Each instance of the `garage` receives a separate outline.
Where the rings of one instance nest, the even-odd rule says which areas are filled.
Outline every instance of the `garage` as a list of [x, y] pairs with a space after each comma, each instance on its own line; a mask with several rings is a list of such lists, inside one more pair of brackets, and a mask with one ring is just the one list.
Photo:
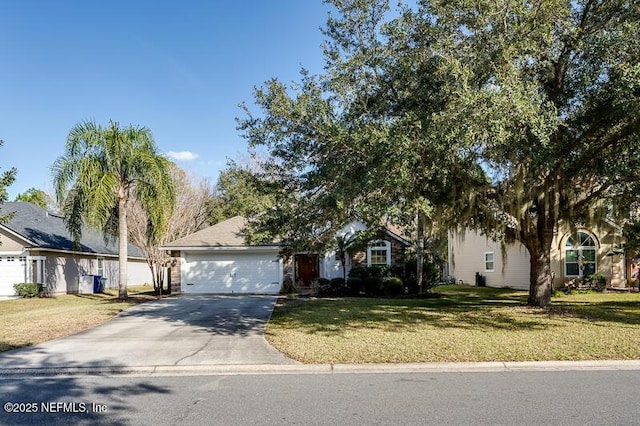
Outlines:
[[171, 292], [179, 292], [191, 294], [246, 294], [250, 293], [265, 294], [274, 294], [280, 292], [283, 276], [283, 261], [279, 255], [281, 247], [275, 242], [264, 244], [248, 244], [245, 232], [247, 220], [240, 216], [236, 216], [167, 244], [160, 248], [171, 253]]
[[0, 255], [0, 296], [7, 296], [14, 295], [15, 293], [13, 285], [17, 283], [24, 283], [26, 275], [26, 256], [10, 255]]
[[279, 293], [280, 285], [282, 278], [282, 262], [278, 257], [276, 252], [270, 251], [266, 253], [260, 252], [253, 252], [231, 251], [227, 252], [184, 252], [181, 268], [182, 272], [182, 291], [189, 294], [198, 293]]

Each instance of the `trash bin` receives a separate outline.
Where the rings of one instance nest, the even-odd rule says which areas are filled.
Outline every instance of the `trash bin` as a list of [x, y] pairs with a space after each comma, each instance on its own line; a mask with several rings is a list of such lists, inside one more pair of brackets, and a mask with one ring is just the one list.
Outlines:
[[485, 277], [483, 276], [478, 272], [476, 272], [475, 275], [475, 286], [478, 287], [485, 287], [486, 285]]
[[101, 278], [103, 278], [99, 275], [94, 275], [93, 278], [93, 293], [100, 293], [101, 291]]

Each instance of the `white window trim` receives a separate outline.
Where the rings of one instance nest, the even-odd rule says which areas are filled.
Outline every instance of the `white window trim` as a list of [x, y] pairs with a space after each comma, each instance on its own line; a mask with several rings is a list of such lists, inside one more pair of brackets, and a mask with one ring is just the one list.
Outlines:
[[[96, 275], [100, 275], [100, 276], [104, 277], [104, 258], [100, 256], [96, 258]], [[102, 263], [102, 268], [99, 267]], [[102, 271], [100, 270], [101, 269], [102, 269]]]
[[[375, 240], [369, 242], [367, 249], [367, 266], [372, 266], [371, 260], [372, 250], [379, 251], [386, 250], [386, 266], [391, 266], [391, 243], [386, 240]], [[371, 246], [375, 243], [384, 243], [384, 247], [382, 246]], [[377, 265], [382, 265], [380, 264], [374, 264]]]
[[27, 273], [30, 278], [33, 273], [32, 268], [34, 265], [36, 269], [35, 274], [35, 281], [41, 284], [46, 284], [46, 256], [27, 256]]
[[[484, 268], [484, 272], [495, 272], [495, 253], [492, 251], [488, 252], [484, 252], [483, 262]], [[491, 254], [492, 258], [491, 263], [493, 264], [493, 268], [489, 269], [488, 267], [487, 269], [487, 262], [488, 264], [487, 255]]]
[[[594, 274], [598, 272], [598, 251], [599, 249], [597, 241], [595, 237], [592, 233], [585, 230], [578, 230], [575, 236], [579, 239], [578, 233], [583, 233], [589, 236], [593, 242], [594, 246], [581, 246], [583, 245], [574, 246], [573, 250], [577, 251], [579, 257], [581, 254], [583, 249], [594, 250], [595, 254], [594, 259]], [[562, 252], [563, 262], [563, 271], [565, 278], [580, 278], [585, 276], [583, 273], [581, 274], [579, 262], [578, 262], [578, 275], [571, 275], [567, 274], [567, 240], [573, 236], [571, 234], [566, 237], [562, 246], [563, 254]], [[575, 261], [570, 263], [576, 263]]]

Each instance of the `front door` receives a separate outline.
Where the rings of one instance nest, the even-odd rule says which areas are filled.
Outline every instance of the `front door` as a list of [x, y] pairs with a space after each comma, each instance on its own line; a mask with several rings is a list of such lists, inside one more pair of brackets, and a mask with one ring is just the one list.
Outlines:
[[313, 280], [319, 277], [319, 269], [318, 265], [319, 261], [319, 256], [316, 254], [295, 254], [295, 278], [296, 282], [302, 282], [304, 286], [310, 286]]

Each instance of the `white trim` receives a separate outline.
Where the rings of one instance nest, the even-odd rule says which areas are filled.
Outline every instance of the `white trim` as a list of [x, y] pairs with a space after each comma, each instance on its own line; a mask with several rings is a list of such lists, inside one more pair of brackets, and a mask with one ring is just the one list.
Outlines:
[[[380, 251], [385, 250], [386, 252], [386, 266], [391, 266], [391, 243], [387, 240], [373, 240], [368, 242], [367, 249], [367, 266], [372, 266], [371, 259], [371, 255], [372, 250]], [[376, 243], [384, 243], [385, 245], [384, 247], [380, 246], [371, 246]], [[380, 264], [373, 264], [376, 265], [382, 265]]]
[[[580, 257], [584, 249], [589, 250], [594, 252], [594, 258], [593, 262], [589, 261], [588, 263], [594, 263], [594, 274], [598, 272], [598, 250], [599, 252], [598, 240], [593, 233], [585, 229], [578, 229], [575, 235], [570, 233], [564, 238], [562, 246], [563, 272], [565, 278], [579, 278], [584, 277], [584, 266], [580, 265]], [[578, 264], [578, 275], [571, 275], [567, 274], [567, 241], [574, 236], [578, 239], [575, 241], [579, 245], [574, 245], [572, 251], [576, 251], [578, 257], [576, 262], [569, 262], [572, 264]], [[580, 232], [586, 235], [593, 241], [594, 246], [583, 246], [579, 244], [579, 236]]]
[[279, 246], [198, 246], [180, 247], [163, 246], [159, 247], [160, 250], [171, 251], [189, 252], [192, 251], [278, 251], [282, 248]]
[[406, 245], [407, 246], [411, 246], [412, 244], [411, 242], [400, 236], [391, 231], [384, 227], [383, 226], [383, 230], [391, 237]]
[[[484, 272], [495, 272], [495, 252], [491, 251], [487, 251], [489, 252], [484, 252], [483, 263]], [[489, 269], [487, 267], [488, 260], [487, 259], [487, 255], [491, 254], [492, 260], [490, 261], [493, 265], [493, 268]]]
[[[40, 247], [29, 247], [24, 250], [27, 251], [35, 251], [55, 253], [71, 254], [76, 255], [80, 255], [92, 257], [96, 257], [98, 256], [106, 258], [118, 259], [120, 255], [116, 254], [108, 254], [93, 252], [70, 251], [70, 250], [55, 249]], [[130, 260], [139, 260], [146, 261], [146, 257], [128, 256], [127, 259]]]

